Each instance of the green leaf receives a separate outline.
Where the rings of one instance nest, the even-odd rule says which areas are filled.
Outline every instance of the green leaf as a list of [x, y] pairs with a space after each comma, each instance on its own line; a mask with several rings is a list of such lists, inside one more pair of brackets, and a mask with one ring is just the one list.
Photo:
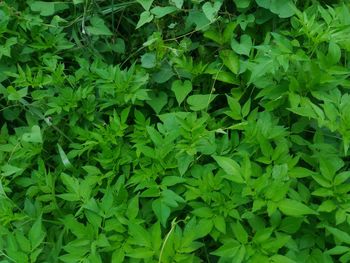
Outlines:
[[211, 22], [215, 21], [217, 14], [221, 7], [221, 1], [215, 1], [213, 4], [209, 2], [207, 2], [203, 4], [202, 9], [205, 15], [208, 19]]
[[152, 21], [154, 17], [155, 16], [148, 11], [145, 11], [141, 13], [139, 20], [136, 26], [136, 30], [137, 29], [148, 23]]
[[97, 36], [101, 35], [110, 36], [114, 34], [110, 31], [110, 30], [105, 24], [103, 19], [99, 17], [95, 16], [89, 21], [91, 22], [91, 26], [87, 26], [86, 29], [89, 34], [93, 35], [97, 35]]
[[155, 67], [157, 62], [156, 55], [153, 51], [152, 53], [147, 53], [141, 56], [141, 66], [145, 68], [150, 69]]
[[185, 0], [170, 0], [170, 2], [174, 4], [178, 9], [181, 9], [183, 5], [184, 1]]
[[221, 50], [219, 54], [225, 66], [235, 74], [238, 74], [239, 70], [239, 57], [231, 50]]
[[226, 95], [228, 104], [229, 104], [230, 110], [231, 111], [227, 114], [231, 117], [236, 120], [240, 120], [242, 119], [241, 112], [241, 106], [238, 99], [231, 97]]
[[232, 224], [232, 229], [237, 240], [243, 244], [246, 244], [248, 241], [248, 234], [244, 228], [241, 224], [242, 223], [238, 222]]
[[341, 50], [339, 46], [334, 41], [330, 41], [329, 44], [327, 58], [328, 58], [328, 62], [332, 64], [336, 64], [340, 61], [341, 57]]
[[347, 233], [343, 231], [333, 227], [327, 226], [326, 227], [326, 228], [336, 239], [342, 243], [350, 244], [350, 235]]
[[180, 173], [181, 176], [184, 175], [190, 165], [194, 160], [194, 158], [193, 156], [188, 154], [184, 152], [185, 153], [182, 153], [178, 156], [177, 157], [178, 169]]
[[57, 144], [58, 149], [61, 160], [63, 165], [67, 168], [72, 168], [72, 165], [63, 149], [60, 144]]
[[27, 96], [28, 92], [28, 88], [25, 88], [17, 90], [14, 87], [10, 86], [7, 88], [8, 96], [8, 100], [12, 101], [17, 101], [26, 96]]
[[129, 252], [125, 255], [131, 258], [142, 259], [146, 259], [152, 257], [154, 253], [155, 252], [150, 249], [146, 248], [134, 248]]
[[135, 219], [137, 217], [139, 210], [139, 200], [138, 196], [136, 196], [132, 198], [129, 203], [128, 206], [126, 213], [129, 219]]
[[168, 97], [166, 93], [161, 91], [161, 92], [156, 93], [152, 93], [149, 95], [150, 99], [145, 102], [152, 107], [152, 109], [157, 113], [155, 114], [159, 114], [160, 112], [167, 103], [168, 101]]
[[242, 9], [248, 8], [250, 4], [251, 0], [233, 0], [237, 7], [237, 8]]
[[129, 223], [128, 225], [129, 233], [132, 237], [132, 239], [130, 242], [136, 245], [142, 246], [144, 247], [151, 248], [152, 246], [151, 236], [149, 232], [139, 224]]
[[215, 216], [213, 219], [213, 223], [216, 229], [222, 233], [225, 234], [226, 232], [226, 225], [225, 218], [222, 216]]
[[30, 4], [30, 6], [31, 10], [35, 12], [40, 12], [40, 15], [45, 16], [50, 16], [54, 14], [56, 12], [55, 7], [55, 3], [53, 2], [35, 1]]
[[297, 262], [285, 256], [281, 255], [273, 255], [271, 258], [272, 262], [277, 263], [297, 263]]
[[31, 243], [31, 249], [34, 250], [38, 247], [40, 246], [40, 245], [43, 241], [46, 235], [42, 228], [42, 222], [41, 217], [38, 217], [34, 223], [29, 231], [28, 236]]
[[272, 12], [276, 14], [281, 18], [287, 18], [294, 15], [295, 11], [293, 10], [296, 8], [292, 0], [256, 0], [256, 3], [260, 6], [264, 8], [268, 9]]
[[188, 96], [187, 102], [190, 106], [191, 110], [196, 111], [204, 110], [204, 109], [208, 108], [209, 104], [215, 99], [217, 95], [215, 94], [202, 94], [200, 95], [193, 95], [189, 97]]
[[213, 157], [218, 164], [229, 176], [225, 177], [227, 179], [237, 183], [244, 183], [244, 181], [242, 177], [239, 164], [232, 159], [227, 157], [215, 156], [213, 156]]
[[290, 199], [284, 199], [278, 203], [278, 207], [282, 213], [289, 216], [298, 217], [310, 214], [316, 214], [318, 213], [304, 204], [298, 201]]
[[0, 174], [3, 176], [8, 176], [13, 175], [17, 173], [20, 173], [25, 169], [21, 168], [8, 164], [4, 164], [1, 168], [2, 173]]
[[177, 8], [173, 6], [166, 6], [164, 7], [156, 6], [149, 11], [156, 16], [154, 17], [158, 19], [163, 17], [176, 11], [177, 11]]
[[171, 88], [175, 95], [177, 101], [180, 106], [181, 104], [187, 96], [192, 90], [192, 84], [189, 80], [185, 80], [183, 83], [181, 80], [177, 80], [172, 83], [172, 87]]
[[237, 54], [249, 56], [252, 45], [253, 45], [251, 37], [249, 35], [243, 34], [240, 39], [240, 43], [235, 39], [233, 38], [231, 42], [231, 47]]
[[156, 199], [156, 200], [152, 202], [152, 208], [159, 221], [160, 221], [163, 227], [166, 227], [166, 224], [171, 212], [170, 208], [166, 205], [162, 199]]
[[22, 136], [22, 140], [26, 142], [37, 143], [42, 143], [42, 137], [40, 127], [38, 125], [35, 125], [31, 128], [31, 132], [29, 133], [24, 133]]
[[143, 8], [147, 11], [149, 10], [151, 6], [154, 1], [155, 0], [137, 0], [138, 3], [142, 5]]

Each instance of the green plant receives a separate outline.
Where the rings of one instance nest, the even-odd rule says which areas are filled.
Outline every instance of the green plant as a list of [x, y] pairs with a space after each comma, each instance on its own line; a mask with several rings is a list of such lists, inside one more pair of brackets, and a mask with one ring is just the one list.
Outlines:
[[139, 0], [135, 1], [77, 0], [70, 1], [4, 0], [0, 5], [0, 262], [250, 262], [303, 263], [320, 262], [350, 262], [350, 191], [349, 152], [350, 138], [349, 55], [350, 5], [346, 2], [329, 1], [197, 0]]

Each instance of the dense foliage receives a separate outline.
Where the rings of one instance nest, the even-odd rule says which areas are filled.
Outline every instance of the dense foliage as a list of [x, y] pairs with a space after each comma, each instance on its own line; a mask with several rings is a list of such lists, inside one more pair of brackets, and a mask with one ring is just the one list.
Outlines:
[[3, 0], [0, 4], [0, 262], [155, 262], [311, 263], [350, 262], [350, 152], [350, 80], [350, 5], [349, 1], [283, 0], [63, 0], [59, 1]]

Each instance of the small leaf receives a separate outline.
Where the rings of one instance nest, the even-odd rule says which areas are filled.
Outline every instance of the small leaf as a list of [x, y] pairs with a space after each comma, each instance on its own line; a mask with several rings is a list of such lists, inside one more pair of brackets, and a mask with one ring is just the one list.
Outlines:
[[72, 166], [72, 165], [67, 156], [62, 148], [60, 144], [57, 144], [58, 149], [61, 160], [63, 164], [66, 168], [71, 168]]
[[145, 11], [141, 13], [139, 20], [137, 24], [136, 29], [137, 29], [148, 23], [152, 21], [154, 17], [155, 16], [148, 11]]
[[137, 0], [138, 3], [142, 5], [143, 8], [147, 11], [149, 10], [154, 0]]
[[156, 55], [153, 51], [152, 53], [147, 53], [141, 56], [141, 66], [148, 69], [154, 68], [156, 65], [157, 60], [156, 59]]
[[171, 1], [174, 5], [175, 3], [175, 6], [179, 9], [181, 9], [183, 5], [184, 1], [185, 0], [170, 0], [170, 3]]
[[215, 21], [215, 19], [219, 10], [220, 10], [221, 4], [221, 2], [219, 1], [215, 1], [215, 3], [213, 4], [209, 2], [207, 2], [203, 4], [202, 9], [205, 15], [208, 19], [211, 22]]

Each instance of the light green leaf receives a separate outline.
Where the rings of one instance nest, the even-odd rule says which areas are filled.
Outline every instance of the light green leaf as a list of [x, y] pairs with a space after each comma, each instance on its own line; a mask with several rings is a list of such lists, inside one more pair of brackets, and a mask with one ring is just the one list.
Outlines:
[[303, 216], [309, 214], [316, 214], [318, 213], [304, 204], [298, 201], [291, 199], [284, 199], [278, 203], [278, 207], [282, 213], [289, 216], [298, 217]]
[[213, 218], [213, 223], [216, 229], [221, 232], [221, 233], [226, 234], [226, 225], [225, 218], [222, 216], [218, 215]]
[[238, 99], [231, 97], [226, 95], [228, 104], [229, 104], [230, 110], [230, 112], [228, 114], [230, 117], [236, 120], [240, 120], [242, 119], [241, 112], [241, 106]]
[[110, 30], [105, 24], [103, 19], [99, 17], [95, 16], [89, 21], [91, 22], [91, 26], [87, 26], [86, 29], [89, 34], [98, 36], [100, 35], [104, 35], [109, 36], [114, 34], [110, 31]]
[[137, 24], [136, 29], [137, 29], [148, 23], [152, 21], [154, 17], [155, 16], [148, 11], [145, 11], [141, 13], [139, 20]]
[[237, 8], [241, 9], [245, 9], [245, 8], [249, 7], [251, 0], [233, 0], [235, 3], [237, 7]]
[[221, 51], [220, 51], [219, 55], [223, 62], [226, 67], [231, 70], [234, 74], [238, 74], [239, 70], [239, 57], [231, 50], [223, 50]]
[[42, 137], [40, 127], [38, 125], [35, 125], [31, 128], [31, 132], [29, 133], [24, 133], [22, 136], [22, 140], [26, 142], [37, 143], [42, 143]]
[[19, 173], [23, 171], [23, 168], [21, 168], [8, 164], [4, 164], [1, 168], [2, 173], [0, 174], [3, 176], [8, 176], [13, 175], [17, 173]]
[[34, 223], [29, 231], [29, 232], [28, 236], [31, 243], [31, 249], [33, 250], [37, 248], [43, 241], [46, 235], [42, 228], [42, 224], [41, 217], [38, 217]]
[[238, 163], [232, 159], [227, 157], [217, 156], [213, 156], [213, 157], [218, 164], [229, 176], [225, 178], [237, 183], [244, 183], [244, 181], [241, 174], [240, 167]]
[[187, 96], [192, 90], [192, 84], [189, 80], [185, 80], [183, 83], [181, 80], [177, 80], [172, 83], [172, 87], [171, 88], [175, 95], [177, 101], [179, 105], [182, 103]]
[[193, 95], [189, 97], [188, 96], [187, 102], [190, 106], [191, 110], [195, 111], [199, 111], [207, 108], [210, 103], [215, 99], [217, 95], [215, 94], [202, 94], [198, 95]]
[[192, 162], [193, 162], [194, 158], [193, 156], [188, 154], [184, 152], [177, 156], [177, 159], [178, 167], [181, 177], [188, 169], [188, 168]]
[[167, 103], [168, 101], [168, 97], [166, 93], [164, 92], [159, 92], [157, 93], [152, 93], [149, 95], [150, 99], [151, 100], [147, 100], [146, 103], [151, 106], [154, 111], [158, 114], [160, 113], [160, 112]]
[[146, 11], [150, 11], [149, 10], [151, 6], [154, 1], [155, 0], [137, 0], [138, 3], [142, 5], [142, 6]]
[[175, 6], [179, 9], [181, 9], [183, 5], [184, 1], [185, 0], [170, 0], [171, 3], [175, 4]]
[[61, 160], [63, 164], [66, 168], [71, 168], [72, 166], [72, 165], [63, 149], [60, 144], [57, 144], [58, 149]]
[[237, 54], [249, 56], [252, 45], [253, 45], [251, 37], [249, 35], [243, 34], [240, 39], [240, 44], [236, 39], [232, 38], [231, 45], [231, 47]]
[[169, 207], [161, 200], [163, 199], [156, 199], [156, 200], [152, 202], [152, 208], [159, 221], [160, 221], [163, 227], [166, 227], [166, 224], [171, 212]]
[[209, 2], [205, 2], [202, 7], [202, 9], [205, 15], [208, 19], [211, 22], [215, 21], [215, 19], [219, 10], [220, 10], [221, 4], [222, 4], [221, 1], [215, 1], [214, 4], [213, 4]]
[[177, 11], [177, 8], [173, 6], [167, 6], [163, 7], [159, 6], [156, 6], [149, 11], [156, 16], [154, 17], [158, 19], [163, 17], [176, 11]]
[[343, 243], [350, 244], [350, 235], [346, 232], [333, 227], [327, 226], [326, 225], [326, 229], [339, 241]]
[[297, 263], [297, 262], [285, 256], [281, 255], [273, 255], [271, 258], [272, 262], [277, 263]]
[[295, 11], [294, 10], [295, 6], [292, 0], [256, 0], [256, 3], [260, 6], [264, 8], [268, 9], [272, 12], [276, 14], [281, 18], [287, 18], [294, 15]]
[[156, 55], [154, 52], [150, 52], [152, 53], [147, 53], [141, 56], [141, 65], [142, 67], [150, 69], [155, 67], [157, 62]]
[[45, 16], [50, 16], [54, 14], [56, 10], [55, 9], [55, 3], [53, 2], [35, 1], [30, 4], [30, 6], [31, 10], [35, 12], [40, 12], [40, 15]]

